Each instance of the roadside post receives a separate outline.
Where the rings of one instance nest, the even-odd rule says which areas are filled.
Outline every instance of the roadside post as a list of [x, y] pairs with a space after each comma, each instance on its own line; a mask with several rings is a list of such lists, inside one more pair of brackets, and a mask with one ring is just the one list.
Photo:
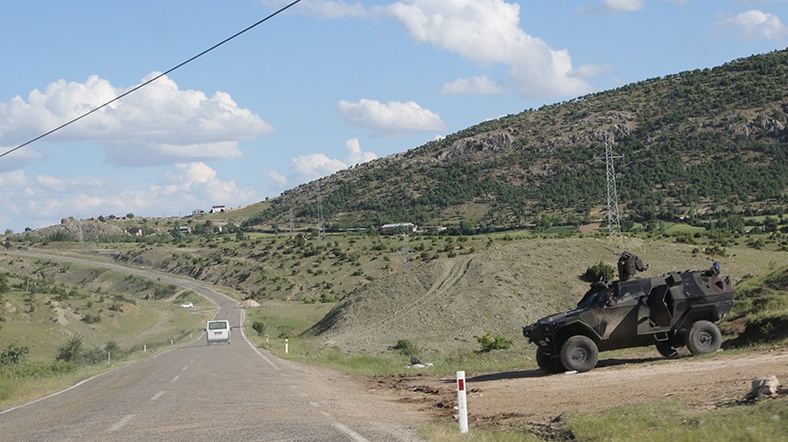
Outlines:
[[285, 341], [285, 352], [287, 355], [289, 348], [288, 350], [289, 344], [289, 339], [286, 338]]
[[456, 375], [457, 381], [458, 400], [459, 426], [460, 433], [468, 433], [468, 422], [467, 407], [466, 392], [465, 371], [458, 371]]

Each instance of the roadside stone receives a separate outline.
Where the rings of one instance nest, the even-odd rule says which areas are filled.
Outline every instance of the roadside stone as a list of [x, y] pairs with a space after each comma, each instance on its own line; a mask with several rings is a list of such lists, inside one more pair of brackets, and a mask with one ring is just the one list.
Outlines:
[[758, 400], [764, 397], [772, 397], [776, 395], [779, 387], [779, 381], [776, 376], [773, 375], [766, 377], [757, 378], [752, 381], [752, 388], [749, 396], [753, 399]]

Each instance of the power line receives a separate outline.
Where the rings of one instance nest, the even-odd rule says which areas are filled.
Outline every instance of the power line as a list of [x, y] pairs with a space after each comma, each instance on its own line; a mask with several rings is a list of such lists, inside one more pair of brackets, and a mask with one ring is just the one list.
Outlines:
[[53, 129], [7, 151], [0, 154], [0, 158], [16, 151], [45, 137], [70, 125], [107, 106], [136, 91], [142, 88], [164, 76], [208, 53], [241, 35], [265, 22], [296, 4], [302, 0], [294, 0], [294, 1], [255, 23], [194, 56], [184, 61], [162, 73], [143, 83], [91, 110]]

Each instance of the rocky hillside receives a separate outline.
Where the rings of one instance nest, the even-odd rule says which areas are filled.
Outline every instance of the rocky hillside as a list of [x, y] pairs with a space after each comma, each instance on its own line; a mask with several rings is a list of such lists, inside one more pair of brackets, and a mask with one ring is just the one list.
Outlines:
[[701, 220], [704, 215], [718, 216], [727, 213], [782, 213], [788, 205], [788, 131], [788, 50], [736, 60], [712, 69], [696, 70], [648, 80], [486, 122], [406, 152], [379, 159], [296, 188], [259, 205], [242, 226], [248, 229], [274, 229], [290, 225], [291, 213], [297, 229], [316, 226], [319, 197], [327, 229], [376, 227], [384, 223], [411, 222], [424, 226], [449, 225], [476, 232], [523, 226], [577, 225], [600, 219], [607, 199], [604, 157], [606, 137], [612, 136], [616, 160], [618, 192], [625, 229], [659, 220]]

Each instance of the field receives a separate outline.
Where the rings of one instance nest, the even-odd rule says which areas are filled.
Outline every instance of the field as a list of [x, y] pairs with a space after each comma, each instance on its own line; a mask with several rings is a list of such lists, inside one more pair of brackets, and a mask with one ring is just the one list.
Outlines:
[[[245, 333], [259, 345], [276, 355], [357, 375], [374, 390], [402, 395], [400, 401], [428, 408], [430, 413], [451, 401], [451, 381], [446, 379], [459, 369], [485, 381], [479, 397], [504, 397], [513, 382], [548, 382], [538, 376], [532, 347], [522, 338], [521, 327], [546, 314], [571, 308], [589, 285], [581, 276], [589, 266], [602, 262], [613, 266], [623, 250], [639, 255], [650, 267], [642, 276], [659, 275], [668, 271], [707, 268], [717, 260], [735, 285], [751, 295], [722, 327], [728, 341], [745, 331], [750, 312], [757, 307], [764, 275], [784, 268], [787, 253], [774, 248], [753, 249], [742, 239], [719, 242], [700, 237], [691, 244], [668, 237], [602, 237], [566, 233], [535, 235], [529, 232], [504, 232], [499, 234], [452, 238], [428, 236], [407, 238], [349, 234], [305, 238], [297, 246], [288, 235], [255, 234], [249, 237], [218, 240], [195, 238], [192, 242], [168, 244], [40, 243], [30, 250], [118, 262], [138, 268], [156, 268], [224, 287], [222, 291], [240, 300], [249, 296], [256, 268], [273, 278], [255, 298], [262, 306], [246, 310]], [[68, 336], [83, 335], [86, 345], [103, 348], [111, 341], [132, 358], [145, 344], [157, 350], [189, 338], [213, 312], [210, 304], [192, 293], [110, 271], [100, 271], [42, 260], [17, 258], [10, 252], [0, 258], [0, 272], [5, 272], [9, 289], [3, 296], [0, 347], [15, 342], [31, 347], [30, 361], [50, 362]], [[492, 403], [473, 420], [479, 440], [515, 440], [540, 434], [537, 429], [560, 414], [529, 416], [513, 398], [507, 403]], [[611, 435], [595, 433], [588, 409], [567, 407], [564, 423], [548, 431], [570, 431], [606, 439]], [[627, 365], [673, 363], [656, 358], [653, 348], [604, 356], [629, 362], [598, 370], [628, 370]], [[649, 421], [649, 410], [663, 408], [665, 396], [656, 391], [621, 410]], [[434, 426], [424, 430], [432, 440], [450, 439], [451, 409], [440, 409]], [[512, 344], [508, 349], [482, 353], [480, 336], [499, 336]], [[407, 367], [411, 354], [435, 365], [415, 373]], [[674, 409], [698, 414], [698, 404], [682, 404]], [[779, 315], [784, 302], [778, 297], [769, 307]], [[725, 410], [745, 417], [753, 407]], [[179, 308], [183, 301], [193, 301], [195, 309]], [[444, 393], [422, 397], [424, 388]], [[779, 402], [777, 416], [784, 416], [785, 401]], [[617, 439], [632, 439], [622, 428]], [[289, 339], [289, 353], [284, 353], [284, 339]], [[149, 293], [156, 295], [154, 300], [142, 299]], [[616, 420], [612, 409], [605, 419]]]

